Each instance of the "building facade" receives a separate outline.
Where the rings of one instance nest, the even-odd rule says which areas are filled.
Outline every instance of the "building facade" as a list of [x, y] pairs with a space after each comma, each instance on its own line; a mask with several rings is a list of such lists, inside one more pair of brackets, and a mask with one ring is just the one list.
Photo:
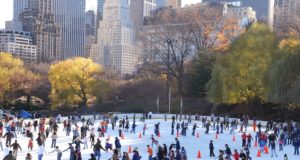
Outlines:
[[4, 30], [0, 30], [0, 52], [4, 52], [11, 53], [12, 55], [21, 59], [26, 63], [33, 63], [37, 62], [37, 56], [36, 47], [33, 43], [31, 36], [29, 32], [15, 31]]
[[25, 10], [21, 13], [20, 18], [22, 22], [22, 26], [23, 30], [30, 33], [32, 37], [34, 43], [37, 47], [37, 62], [49, 62], [57, 60], [61, 60], [60, 43], [60, 39], [59, 30], [55, 24], [53, 15], [51, 12], [51, 0], [28, 0], [28, 5]]
[[22, 31], [22, 22], [20, 18], [21, 13], [28, 7], [28, 4], [29, 0], [13, 0], [13, 12], [12, 29], [15, 30]]
[[99, 24], [98, 35], [102, 35], [97, 37], [97, 43], [92, 46], [91, 52], [91, 56], [94, 61], [115, 72], [123, 75], [126, 74], [131, 74], [135, 72], [135, 68], [137, 64], [138, 59], [138, 55], [136, 51], [136, 47], [134, 45], [134, 37], [132, 25], [130, 18], [130, 12], [128, 0], [111, 0], [105, 2], [104, 7], [104, 13], [103, 20]]
[[166, 0], [166, 6], [169, 7], [176, 8], [180, 8], [182, 5], [181, 1], [183, 0]]
[[250, 7], [242, 7], [228, 6], [228, 4], [224, 4], [224, 8], [223, 10], [224, 16], [232, 17], [237, 19], [240, 26], [243, 27], [247, 26], [249, 23], [256, 22], [257, 20], [256, 16], [256, 12]]
[[256, 12], [257, 20], [266, 22], [271, 26], [272, 26], [273, 20], [273, 14], [274, 14], [273, 10], [274, 4], [274, 0], [201, 0], [204, 2], [210, 2], [215, 1], [219, 2], [226, 3], [229, 5], [232, 5], [238, 7], [250, 7]]
[[92, 10], [90, 10], [86, 12], [85, 25], [85, 51], [86, 57], [89, 57], [90, 51], [92, 45], [95, 44], [96, 40], [96, 15], [94, 11]]
[[85, 54], [85, 44], [84, 46], [85, 40], [85, 0], [51, 0], [51, 13], [53, 13], [55, 22], [59, 29], [59, 33], [61, 37], [61, 41], [60, 45], [61, 47], [62, 59], [65, 59], [78, 56], [84, 56]]
[[274, 9], [274, 17], [273, 26], [275, 29], [278, 28], [282, 27], [282, 24], [289, 25], [287, 24], [292, 23], [291, 21], [299, 20], [300, 14], [300, 1], [298, 0], [275, 0]]

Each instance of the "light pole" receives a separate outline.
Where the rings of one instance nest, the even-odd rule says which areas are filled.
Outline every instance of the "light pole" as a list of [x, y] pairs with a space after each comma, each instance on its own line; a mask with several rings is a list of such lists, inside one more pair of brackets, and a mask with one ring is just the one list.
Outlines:
[[172, 43], [172, 40], [169, 38], [167, 38], [166, 42], [168, 45], [167, 60], [167, 86], [168, 94], [168, 98], [169, 104], [168, 102], [169, 108], [169, 115], [171, 112], [171, 94], [170, 79], [170, 47]]

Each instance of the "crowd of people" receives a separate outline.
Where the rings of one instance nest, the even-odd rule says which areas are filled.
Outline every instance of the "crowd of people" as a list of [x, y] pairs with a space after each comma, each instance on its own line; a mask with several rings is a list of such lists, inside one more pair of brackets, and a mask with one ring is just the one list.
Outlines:
[[[236, 148], [232, 151], [229, 144], [225, 144], [224, 148], [219, 148], [217, 153], [215, 154], [214, 140], [210, 140], [208, 145], [209, 151], [208, 156], [214, 158], [221, 160], [250, 160], [254, 158], [250, 156], [250, 147], [259, 147], [258, 155], [268, 152], [269, 147], [271, 151], [271, 157], [277, 157], [277, 152], [282, 152], [285, 146], [290, 145], [294, 145], [294, 154], [299, 156], [300, 136], [300, 131], [295, 122], [280, 122], [268, 121], [264, 126], [253, 118], [253, 122], [249, 125], [250, 117], [244, 114], [240, 119], [226, 117], [217, 117], [212, 114], [211, 116], [189, 115], [173, 115], [170, 120], [170, 135], [175, 135], [174, 143], [167, 144], [160, 142], [160, 122], [154, 124], [154, 130], [146, 133], [153, 133], [148, 135], [151, 140], [151, 144], [146, 144], [144, 149], [148, 152], [148, 157], [142, 157], [139, 152], [139, 148], [133, 149], [132, 154], [125, 152], [122, 148], [122, 140], [124, 137], [124, 133], [129, 134], [136, 134], [136, 114], [130, 120], [128, 116], [118, 117], [118, 115], [102, 116], [99, 125], [95, 123], [99, 116], [95, 116], [88, 118], [77, 116], [69, 116], [67, 120], [61, 121], [61, 115], [54, 118], [43, 118], [30, 120], [26, 120], [16, 117], [7, 117], [0, 122], [0, 148], [5, 156], [3, 160], [13, 160], [18, 159], [18, 152], [27, 149], [28, 153], [25, 160], [33, 160], [33, 156], [37, 156], [37, 160], [41, 160], [49, 154], [56, 154], [57, 160], [61, 160], [64, 152], [69, 152], [69, 160], [82, 160], [81, 150], [92, 148], [93, 152], [90, 155], [90, 160], [100, 160], [102, 152], [107, 152], [111, 153], [111, 160], [139, 160], [143, 159], [156, 160], [187, 160], [189, 156], [184, 146], [180, 143], [179, 137], [183, 138], [189, 134], [196, 137], [196, 130], [201, 127], [205, 129], [205, 134], [215, 134], [217, 136], [226, 132], [232, 134], [234, 139], [241, 138], [242, 143], [240, 148]], [[58, 134], [66, 134], [62, 136], [69, 136], [73, 138], [68, 144], [68, 148], [60, 148], [57, 143]], [[153, 117], [148, 114], [143, 114], [139, 120], [144, 124], [141, 128], [144, 136], [148, 129], [146, 121]], [[116, 130], [118, 137], [112, 137], [114, 144], [106, 134], [108, 130]], [[20, 144], [17, 137], [25, 137], [28, 139], [28, 144]], [[46, 152], [45, 143], [51, 143], [51, 151]], [[31, 151], [37, 146], [37, 153], [32, 156]], [[236, 132], [241, 133], [241, 137], [234, 137]], [[168, 115], [165, 114], [164, 121], [168, 121]], [[284, 154], [284, 160], [288, 160], [288, 155]], [[192, 132], [188, 133], [190, 125]], [[104, 136], [105, 142], [100, 141]], [[251, 128], [252, 132], [247, 132]]]

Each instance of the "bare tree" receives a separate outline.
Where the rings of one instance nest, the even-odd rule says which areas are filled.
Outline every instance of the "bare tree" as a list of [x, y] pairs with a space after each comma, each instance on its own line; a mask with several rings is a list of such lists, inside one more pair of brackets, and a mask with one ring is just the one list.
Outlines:
[[183, 89], [183, 81], [185, 70], [185, 63], [194, 56], [196, 52], [202, 52], [206, 54], [207, 51], [217, 50], [222, 51], [226, 50], [232, 39], [238, 29], [237, 21], [233, 18], [223, 16], [223, 6], [219, 4], [210, 5], [202, 5], [177, 9], [172, 9], [168, 8], [159, 10], [150, 17], [145, 20], [144, 35], [145, 58], [144, 59], [146, 63], [151, 65], [151, 69], [161, 74], [167, 74], [167, 86], [169, 86], [171, 78], [176, 81], [178, 93], [182, 96], [184, 92]]

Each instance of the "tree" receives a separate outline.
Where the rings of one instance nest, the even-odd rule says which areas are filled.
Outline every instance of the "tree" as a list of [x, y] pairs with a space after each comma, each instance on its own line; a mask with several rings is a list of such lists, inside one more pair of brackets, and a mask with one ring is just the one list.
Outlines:
[[[8, 106], [12, 99], [17, 98], [18, 98], [16, 93], [20, 91], [21, 90], [25, 91], [26, 95], [29, 95], [30, 92], [34, 87], [37, 81], [39, 76], [26, 69], [24, 65], [23, 64], [22, 60], [13, 57], [12, 54], [6, 53], [0, 53], [0, 99], [3, 105]], [[29, 104], [31, 99], [27, 97], [27, 104]]]
[[262, 24], [253, 24], [250, 28], [230, 45], [227, 56], [218, 57], [218, 58], [212, 72], [212, 78], [207, 85], [208, 89], [208, 98], [211, 102], [218, 103], [226, 103], [230, 104], [245, 103], [259, 103], [263, 100], [265, 100], [266, 89], [263, 83], [263, 79], [271, 62], [272, 56], [277, 49], [277, 45], [275, 36], [268, 27]]
[[95, 92], [96, 87], [100, 81], [98, 77], [102, 72], [102, 67], [94, 62], [90, 59], [82, 58], [73, 58], [75, 59], [70, 59], [51, 65], [49, 73], [49, 79], [51, 86], [51, 93], [50, 97], [53, 105], [66, 104], [78, 104], [83, 107], [87, 106], [88, 101], [95, 97]]
[[[188, 25], [184, 23], [182, 25], [182, 19], [181, 15], [172, 10], [163, 10], [159, 15], [152, 20], [147, 23], [151, 24], [145, 28], [145, 35], [144, 40], [146, 48], [149, 47], [150, 53], [146, 55], [148, 56], [146, 61], [150, 66], [151, 64], [151, 68], [155, 69], [157, 75], [163, 74], [167, 75], [167, 87], [170, 87], [171, 82], [171, 78], [176, 81], [177, 89], [179, 95], [183, 96], [183, 78], [185, 70], [184, 65], [191, 55], [192, 51], [192, 33], [188, 30], [186, 28]], [[157, 24], [161, 22], [161, 25]]]
[[299, 68], [300, 60], [300, 39], [296, 38], [288, 38], [290, 39], [285, 39], [281, 41], [280, 45], [280, 49], [278, 55], [274, 59], [268, 70], [265, 81], [265, 85], [267, 86], [267, 97], [269, 101], [278, 104], [282, 104], [282, 108], [291, 105], [298, 105], [299, 107], [300, 101], [300, 72]]

